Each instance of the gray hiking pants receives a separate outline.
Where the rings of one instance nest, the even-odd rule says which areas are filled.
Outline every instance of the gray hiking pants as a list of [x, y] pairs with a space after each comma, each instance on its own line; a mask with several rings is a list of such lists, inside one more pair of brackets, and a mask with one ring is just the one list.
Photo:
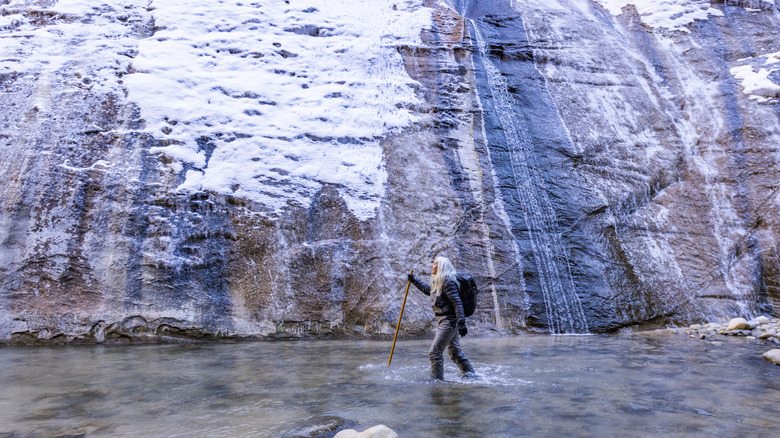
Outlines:
[[469, 362], [465, 355], [461, 349], [459, 341], [460, 337], [457, 330], [447, 316], [437, 316], [437, 328], [435, 337], [429, 351], [429, 356], [431, 363], [431, 370], [433, 378], [441, 378], [443, 370], [443, 353], [446, 347], [449, 356], [458, 366], [462, 373], [473, 371]]

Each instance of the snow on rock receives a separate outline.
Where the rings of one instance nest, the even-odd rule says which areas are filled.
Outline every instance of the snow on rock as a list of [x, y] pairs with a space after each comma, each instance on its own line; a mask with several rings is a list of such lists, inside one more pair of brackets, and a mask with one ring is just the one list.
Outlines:
[[415, 122], [416, 83], [407, 75], [397, 45], [419, 43], [420, 31], [430, 24], [430, 11], [415, 3], [368, 0], [348, 0], [326, 4], [317, 0], [251, 2], [180, 0], [151, 1], [150, 8], [157, 30], [153, 36], [141, 41], [133, 66], [136, 72], [125, 77], [130, 99], [139, 105], [148, 132], [169, 144], [151, 151], [167, 155], [175, 172], [187, 171], [180, 191], [210, 190], [251, 199], [277, 212], [291, 201], [305, 207], [323, 184], [335, 185], [353, 213], [360, 219], [371, 218], [384, 192], [385, 172], [379, 138]]
[[[40, 72], [39, 81], [44, 84], [58, 71], [65, 82], [58, 92], [66, 93], [74, 89], [90, 90], [96, 93], [122, 93], [117, 74], [127, 70], [137, 44], [139, 31], [150, 18], [144, 8], [131, 1], [113, 0], [110, 5], [105, 3], [95, 6], [95, 2], [72, 0], [62, 0], [51, 6], [51, 2], [14, 0], [0, 6], [0, 75], [5, 74], [12, 76], [22, 73]], [[38, 110], [47, 110], [45, 102], [41, 102]]]
[[776, 52], [765, 55], [741, 60], [739, 61], [747, 64], [737, 66], [730, 69], [731, 74], [737, 79], [741, 81], [743, 92], [748, 95], [752, 99], [762, 103], [776, 101], [780, 96], [780, 52]]
[[629, 5], [634, 5], [643, 23], [653, 28], [662, 28], [680, 31], [689, 32], [686, 26], [696, 20], [705, 20], [712, 16], [724, 16], [721, 11], [712, 7], [710, 0], [594, 0], [614, 15], [622, 15], [622, 9]]
[[[415, 122], [418, 85], [407, 73], [397, 46], [420, 44], [420, 31], [430, 26], [431, 12], [418, 1], [347, 0], [331, 3], [313, 0], [247, 2], [188, 0], [145, 1], [107, 0], [98, 3], [84, 0], [37, 1], [13, 0], [0, 6], [0, 75], [36, 74], [39, 78], [40, 102], [36, 102], [38, 111], [49, 111], [48, 83], [64, 80], [69, 88], [125, 96], [139, 107], [147, 131], [161, 144], [149, 152], [165, 155], [171, 169], [184, 177], [178, 191], [190, 192], [208, 190], [254, 200], [271, 212], [277, 212], [290, 202], [306, 207], [312, 197], [325, 183], [336, 187], [353, 213], [360, 219], [372, 218], [385, 189], [386, 174], [379, 139]], [[65, 93], [69, 90], [58, 83], [56, 92]]]

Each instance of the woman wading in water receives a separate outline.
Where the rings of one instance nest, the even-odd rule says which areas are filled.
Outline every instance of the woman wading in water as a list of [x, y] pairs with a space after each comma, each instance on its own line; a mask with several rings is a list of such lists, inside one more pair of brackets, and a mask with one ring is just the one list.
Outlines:
[[460, 347], [460, 337], [466, 336], [467, 332], [463, 307], [458, 290], [459, 286], [456, 277], [457, 272], [449, 259], [442, 257], [436, 257], [432, 265], [431, 286], [409, 274], [409, 280], [423, 293], [430, 296], [433, 310], [436, 317], [437, 328], [435, 337], [429, 351], [429, 356], [431, 363], [431, 377], [443, 381], [443, 353], [446, 348], [450, 357], [456, 364], [464, 377], [471, 377], [475, 376], [473, 368]]

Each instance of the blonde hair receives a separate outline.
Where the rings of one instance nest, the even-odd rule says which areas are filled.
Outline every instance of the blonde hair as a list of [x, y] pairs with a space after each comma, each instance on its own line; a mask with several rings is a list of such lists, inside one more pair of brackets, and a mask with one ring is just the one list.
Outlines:
[[448, 278], [457, 285], [456, 277], [457, 273], [453, 265], [447, 257], [437, 256], [434, 261], [437, 267], [436, 274], [431, 274], [431, 291], [437, 296], [441, 294], [445, 278]]

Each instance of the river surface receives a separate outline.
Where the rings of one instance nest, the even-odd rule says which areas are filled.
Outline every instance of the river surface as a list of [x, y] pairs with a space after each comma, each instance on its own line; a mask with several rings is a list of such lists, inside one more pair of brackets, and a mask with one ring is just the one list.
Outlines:
[[386, 365], [392, 341], [304, 341], [190, 345], [81, 346], [0, 349], [0, 437], [260, 437], [333, 436], [327, 429], [363, 429], [383, 423], [404, 437], [633, 436], [780, 436], [780, 368], [761, 359], [761, 354], [771, 348], [769, 344], [724, 337], [717, 344], [680, 335], [639, 333], [632, 336], [553, 336], [533, 335], [505, 338], [465, 338], [462, 344], [480, 376], [475, 380], [461, 380], [450, 362], [445, 369], [445, 383], [428, 380], [427, 341], [398, 341], [390, 367]]

